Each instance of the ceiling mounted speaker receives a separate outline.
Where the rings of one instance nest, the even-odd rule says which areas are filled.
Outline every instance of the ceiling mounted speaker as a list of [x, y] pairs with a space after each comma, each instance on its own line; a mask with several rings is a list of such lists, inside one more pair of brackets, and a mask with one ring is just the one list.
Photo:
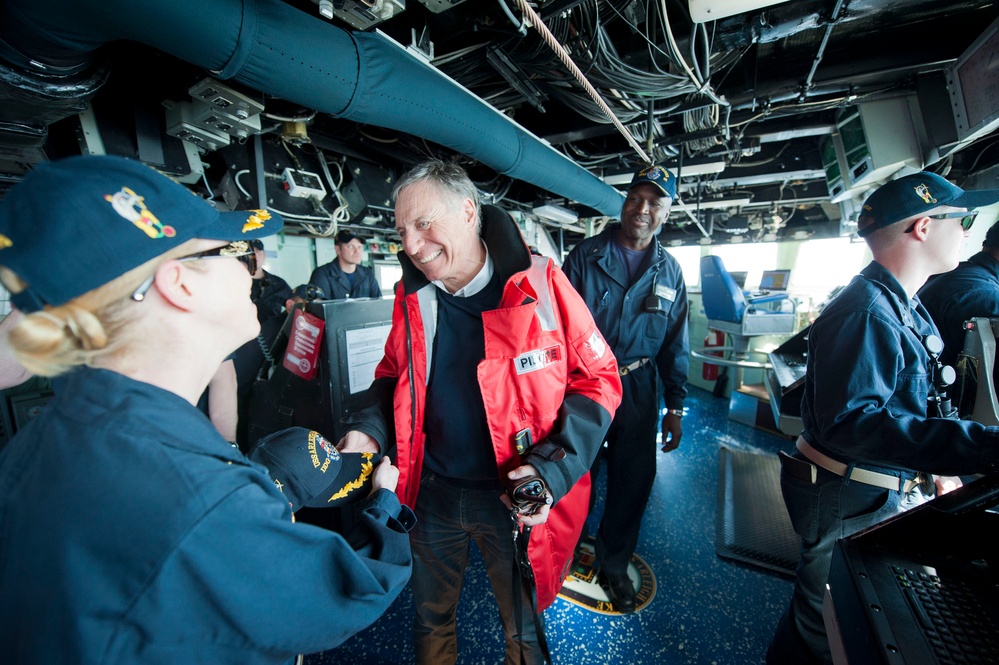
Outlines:
[[701, 23], [721, 19], [734, 15], [786, 2], [788, 0], [688, 0], [689, 9], [692, 20], [696, 23]]

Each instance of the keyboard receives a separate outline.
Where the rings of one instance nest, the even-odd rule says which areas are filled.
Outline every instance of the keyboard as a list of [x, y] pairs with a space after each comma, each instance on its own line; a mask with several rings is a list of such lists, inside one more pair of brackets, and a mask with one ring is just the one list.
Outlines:
[[889, 564], [893, 576], [921, 626], [925, 637], [932, 649], [937, 662], [946, 664], [957, 663], [999, 663], [999, 628], [979, 600], [980, 595], [966, 582], [960, 579], [939, 577], [933, 568], [923, 567], [920, 571], [897, 564]]
[[786, 390], [804, 378], [806, 371], [805, 355], [799, 354], [772, 352], [769, 355], [771, 365], [781, 387]]

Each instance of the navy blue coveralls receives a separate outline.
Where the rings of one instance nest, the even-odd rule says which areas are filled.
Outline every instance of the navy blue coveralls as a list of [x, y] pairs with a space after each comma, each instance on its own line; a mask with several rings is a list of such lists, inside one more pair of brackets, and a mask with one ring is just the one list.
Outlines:
[[946, 365], [956, 366], [957, 357], [963, 347], [965, 334], [963, 323], [975, 317], [999, 317], [999, 262], [986, 252], [979, 252], [950, 272], [932, 277], [920, 291], [918, 295], [940, 332], [944, 345], [941, 361]]
[[382, 292], [372, 269], [358, 264], [355, 269], [353, 285], [340, 266], [337, 258], [330, 262], [315, 269], [310, 278], [310, 283], [323, 289], [327, 300], [341, 300], [349, 298], [382, 298]]
[[281, 277], [264, 270], [262, 279], [253, 279], [251, 286], [251, 300], [255, 305], [257, 309], [258, 322], [263, 323], [275, 317], [283, 314], [286, 302], [292, 297], [292, 290], [285, 280]]
[[[910, 300], [891, 272], [873, 261], [828, 305], [809, 330], [805, 386], [801, 409], [804, 428], [800, 437], [818, 451], [842, 463], [905, 479], [913, 479], [916, 470], [943, 475], [960, 475], [988, 472], [999, 462], [999, 429], [967, 421], [928, 416], [928, 399], [933, 379], [929, 354], [923, 345], [925, 337], [938, 332], [917, 297]], [[791, 605], [781, 619], [767, 655], [767, 664], [832, 662], [822, 617], [822, 602], [834, 542], [879, 522], [897, 512], [902, 498], [899, 492], [844, 478], [817, 465], [814, 484], [806, 474], [796, 473], [808, 459], [796, 449], [790, 461], [782, 463], [781, 488], [792, 524], [802, 543]]]
[[[685, 284], [679, 264], [655, 239], [632, 284], [628, 283], [627, 269], [612, 246], [613, 236], [621, 224], [613, 224], [598, 235], [581, 241], [567, 257], [563, 269], [569, 280], [586, 302], [600, 331], [612, 349], [621, 369], [641, 363], [622, 376], [623, 399], [607, 434], [608, 447], [605, 454], [608, 476], [604, 513], [597, 537], [596, 552], [602, 568], [611, 573], [624, 573], [638, 541], [642, 518], [654, 481], [656, 470], [656, 436], [661, 418], [659, 399], [662, 394], [667, 408], [682, 409], [685, 396], [689, 357], [687, 318], [689, 308]], [[652, 295], [658, 295], [659, 311], [648, 311], [646, 301]]]
[[179, 395], [110, 371], [84, 367], [56, 380], [54, 399], [13, 438], [0, 454], [0, 632], [4, 663], [139, 663], [150, 664], [211, 663], [271, 664], [290, 663], [295, 654], [331, 649], [371, 623], [385, 611], [409, 580], [412, 564], [408, 533], [415, 518], [390, 491], [380, 490], [365, 501], [358, 526], [345, 537], [322, 528], [293, 522], [289, 504], [262, 466], [253, 463], [224, 441], [207, 418]]

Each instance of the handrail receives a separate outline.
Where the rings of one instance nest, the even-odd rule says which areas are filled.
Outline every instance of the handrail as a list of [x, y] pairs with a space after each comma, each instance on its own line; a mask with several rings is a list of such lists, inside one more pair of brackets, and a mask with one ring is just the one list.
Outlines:
[[[708, 362], [717, 365], [761, 369], [768, 369], [773, 366], [768, 362], [760, 362], [738, 359], [732, 359], [711, 355], [712, 352], [716, 353], [720, 351], [733, 351], [736, 349], [731, 346], [718, 346], [716, 347], [706, 347], [690, 350], [690, 355], [694, 357]], [[747, 353], [754, 353], [765, 355], [762, 351], [750, 351]]]

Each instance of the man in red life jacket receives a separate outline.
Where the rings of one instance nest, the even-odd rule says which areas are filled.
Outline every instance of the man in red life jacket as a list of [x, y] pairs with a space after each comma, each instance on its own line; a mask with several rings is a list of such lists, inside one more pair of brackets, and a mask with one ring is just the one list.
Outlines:
[[[535, 616], [553, 601], [563, 581], [587, 512], [590, 484], [587, 472], [621, 399], [621, 386], [615, 361], [581, 298], [550, 259], [532, 256], [511, 216], [493, 206], [480, 207], [476, 188], [460, 166], [433, 159], [412, 169], [396, 184], [396, 229], [402, 240], [403, 277], [396, 290], [392, 328], [371, 389], [372, 406], [352, 417], [340, 446], [345, 451], [398, 449], [392, 454], [400, 468], [399, 497], [417, 512], [418, 523], [411, 535], [415, 563], [412, 585], [416, 610], [414, 630], [418, 663], [453, 663], [457, 658], [456, 609], [471, 539], [481, 550], [500, 610], [506, 641], [507, 663], [540, 663], [546, 659], [542, 632]], [[503, 487], [527, 479], [538, 479], [539, 509], [533, 514], [512, 512]], [[512, 572], [517, 550], [511, 534], [517, 528], [522, 543], [530, 526], [528, 553], [535, 585], [522, 585]]]

